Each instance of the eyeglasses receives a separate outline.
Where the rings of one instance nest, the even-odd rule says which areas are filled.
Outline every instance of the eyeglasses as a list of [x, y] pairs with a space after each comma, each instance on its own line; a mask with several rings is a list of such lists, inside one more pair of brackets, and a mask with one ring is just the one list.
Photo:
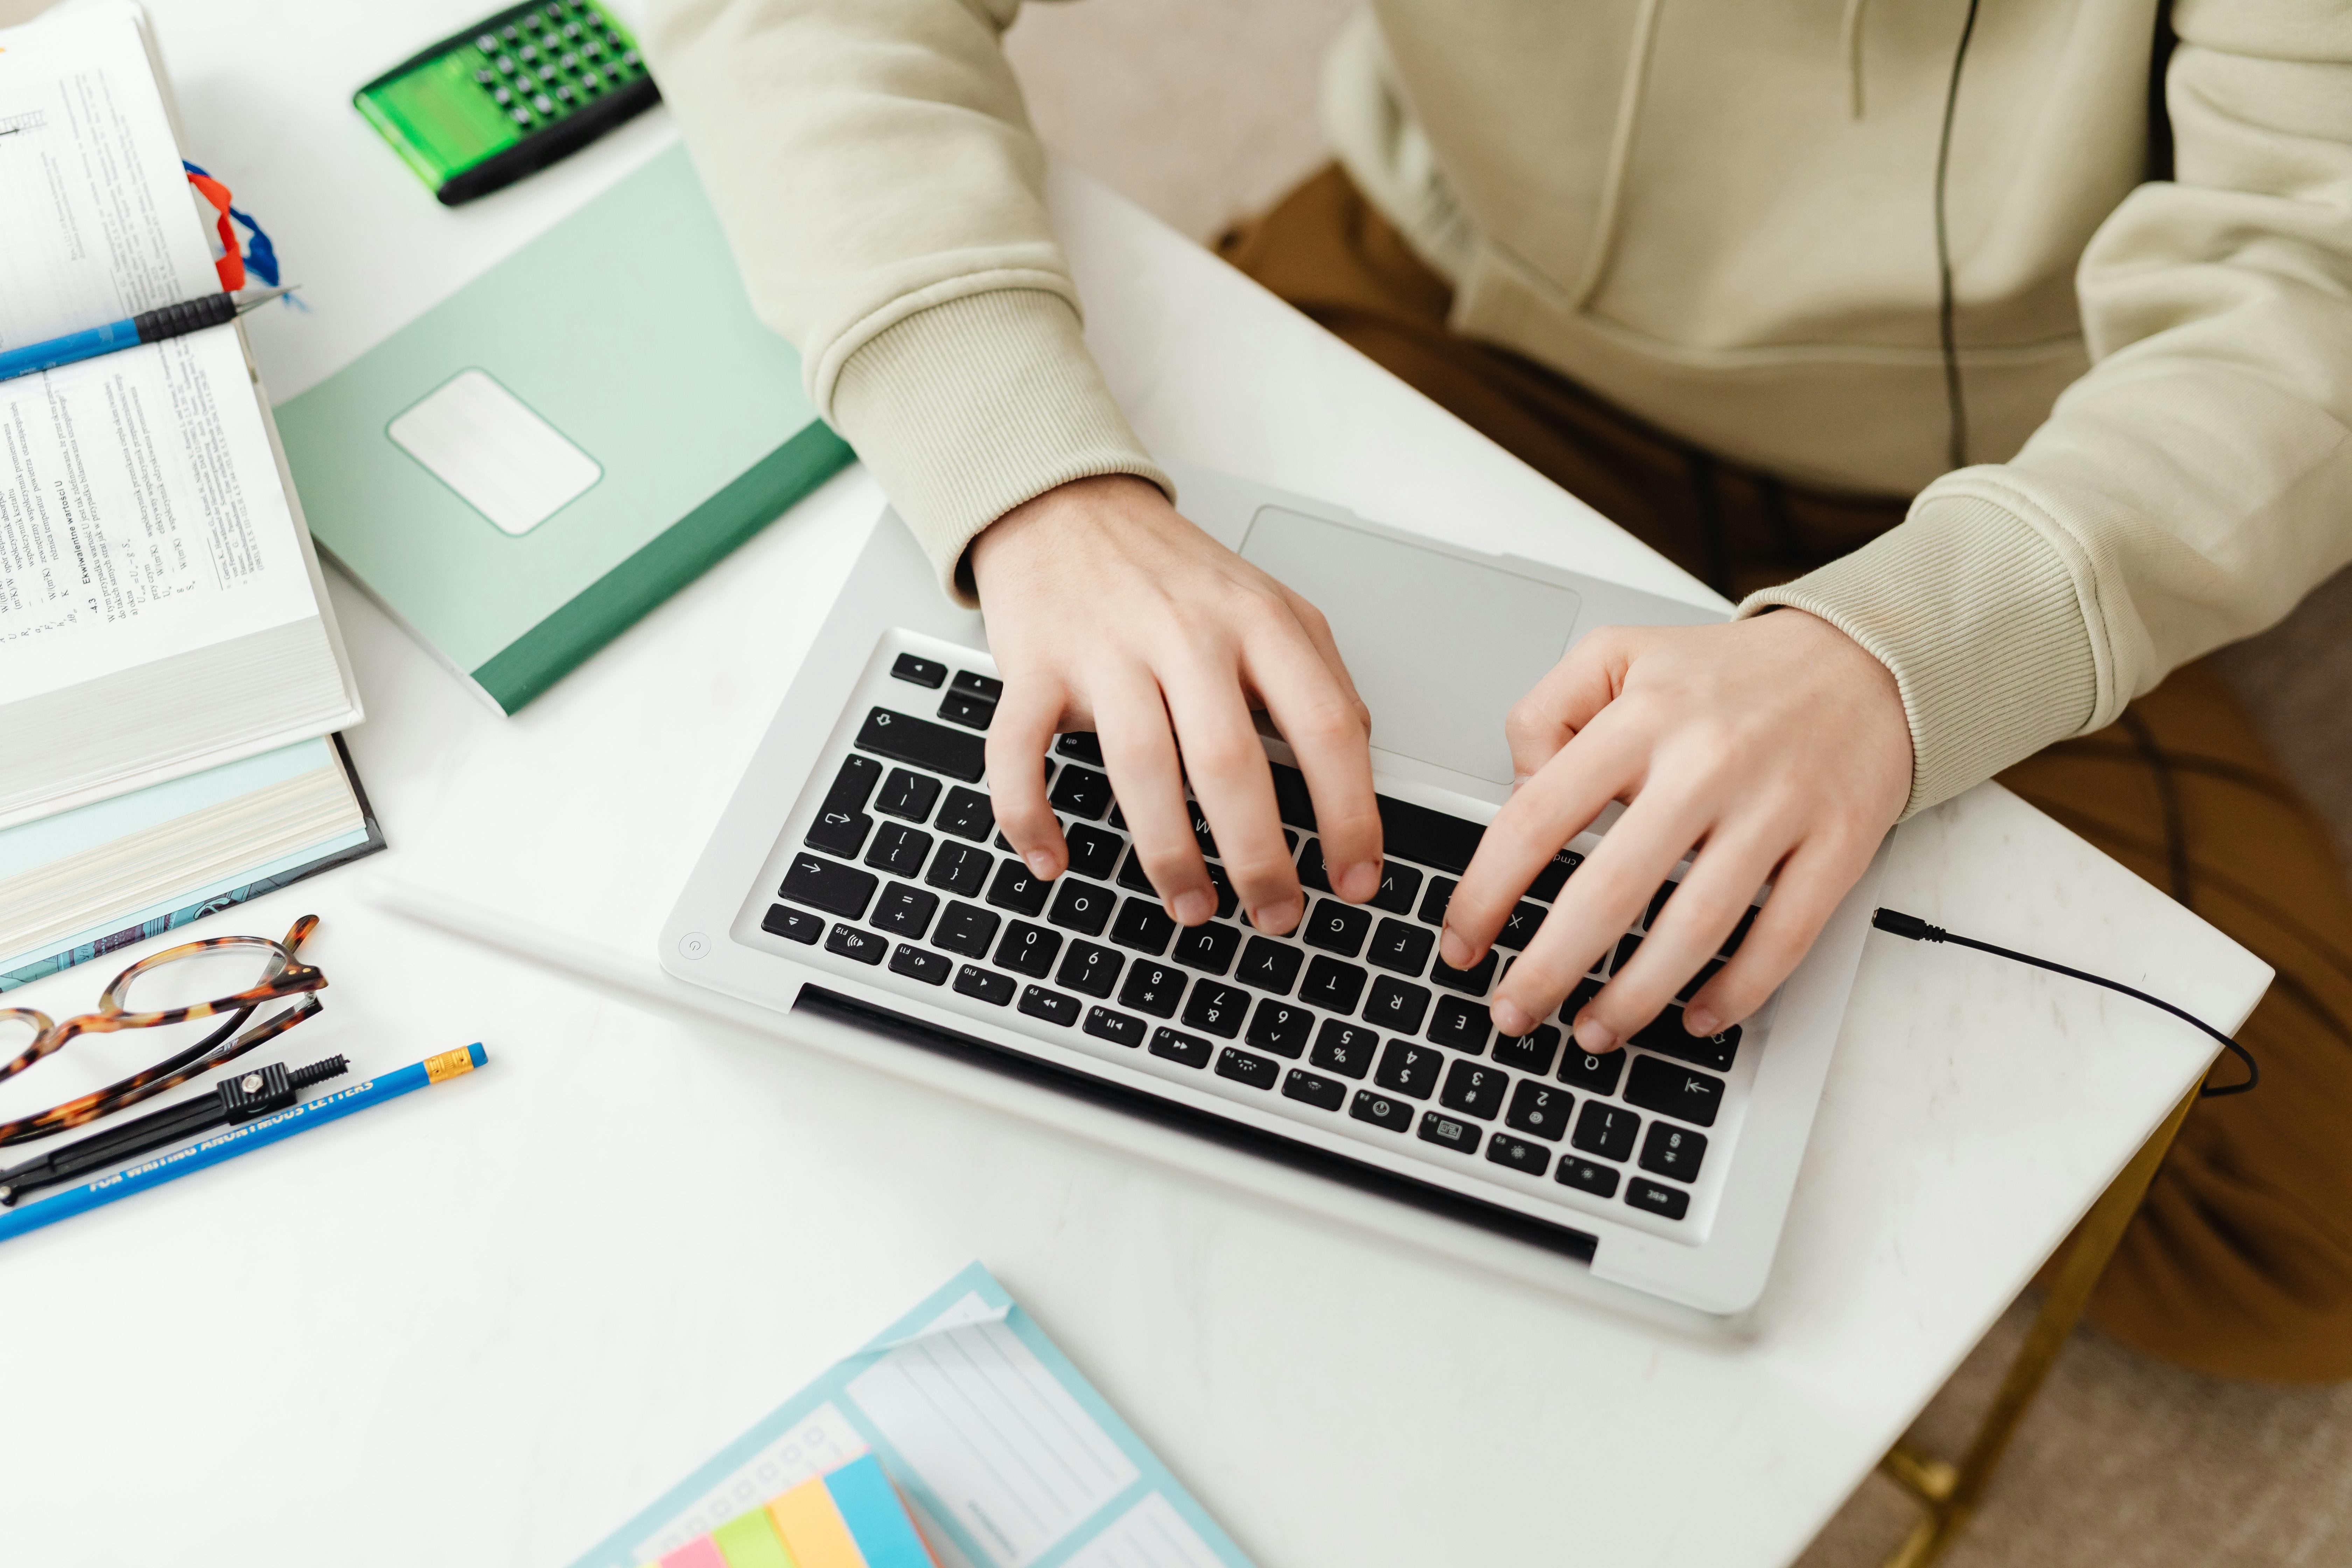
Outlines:
[[[203, 1018], [224, 1016], [226, 1022], [142, 1070], [37, 1113], [0, 1122], [0, 1147], [31, 1141], [87, 1123], [163, 1092], [287, 1032], [321, 1009], [316, 993], [329, 984], [321, 971], [299, 962], [296, 952], [319, 923], [314, 914], [297, 920], [282, 942], [254, 936], [228, 936], [183, 944], [145, 958], [120, 973], [100, 995], [97, 1011], [58, 1023], [32, 1009], [0, 1009], [0, 1050], [15, 1031], [30, 1028], [31, 1040], [0, 1068], [3, 1082], [54, 1054], [76, 1037], [136, 1030], [166, 1030]], [[299, 1003], [247, 1028], [248, 1019], [275, 1002], [299, 995]]]

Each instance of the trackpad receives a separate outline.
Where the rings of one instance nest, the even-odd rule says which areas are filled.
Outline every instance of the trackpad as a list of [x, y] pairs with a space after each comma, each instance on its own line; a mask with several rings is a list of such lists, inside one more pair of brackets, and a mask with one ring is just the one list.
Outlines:
[[1570, 588], [1270, 505], [1257, 510], [1238, 553], [1315, 604], [1324, 614], [1359, 690], [1373, 715], [1373, 742], [1382, 749], [1497, 784], [1508, 784], [1512, 771], [1503, 727], [1507, 710], [1566, 652], [1581, 598]]

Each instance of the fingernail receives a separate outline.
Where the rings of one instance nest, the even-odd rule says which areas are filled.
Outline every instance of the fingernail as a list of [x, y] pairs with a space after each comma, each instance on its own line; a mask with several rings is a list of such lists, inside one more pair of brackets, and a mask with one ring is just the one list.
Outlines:
[[1616, 1048], [1620, 1041], [1615, 1031], [1588, 1013], [1580, 1016], [1575, 1026], [1575, 1037], [1580, 1047], [1590, 1054], [1601, 1054]]
[[1516, 1004], [1506, 999], [1497, 998], [1492, 1005], [1491, 1012], [1492, 1022], [1501, 1034], [1514, 1037], [1527, 1035], [1534, 1026], [1536, 1021]]
[[1215, 902], [1212, 895], [1196, 889], [1181, 894], [1174, 900], [1173, 914], [1178, 923], [1187, 926], [1197, 925], [1208, 920], [1214, 913]]
[[1052, 879], [1056, 874], [1055, 862], [1048, 852], [1038, 850], [1031, 852], [1024, 857], [1025, 863], [1034, 876], [1040, 879]]
[[1351, 902], [1368, 901], [1378, 889], [1380, 882], [1380, 868], [1377, 862], [1363, 862], [1349, 866], [1342, 871], [1334, 885], [1342, 899]]
[[1257, 929], [1269, 934], [1278, 934], [1287, 931], [1297, 923], [1301, 912], [1300, 903], [1294, 899], [1259, 906], [1251, 912], [1251, 921]]
[[1449, 929], [1443, 931], [1440, 941], [1440, 956], [1450, 967], [1459, 970], [1467, 970], [1474, 961], [1469, 945]]
[[1703, 1007], [1692, 1006], [1685, 1009], [1684, 1018], [1685, 1028], [1692, 1035], [1701, 1037], [1712, 1036], [1721, 1031], [1721, 1020], [1713, 1011]]

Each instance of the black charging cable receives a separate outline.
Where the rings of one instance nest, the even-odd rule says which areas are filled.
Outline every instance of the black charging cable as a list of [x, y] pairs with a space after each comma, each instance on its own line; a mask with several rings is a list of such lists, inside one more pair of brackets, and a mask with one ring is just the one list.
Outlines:
[[2046, 960], [1954, 933], [1906, 913], [1881, 908], [1874, 913], [1873, 925], [1877, 929], [1909, 940], [1958, 945], [2083, 981], [2133, 997], [2182, 1019], [2220, 1043], [2242, 1062], [2248, 1074], [2243, 1080], [2232, 1084], [2203, 1086], [2199, 1098], [2218, 1098], [2252, 1090], [2260, 1081], [2260, 1070], [2252, 1054], [2236, 1040], [2172, 1004], [2126, 984]]

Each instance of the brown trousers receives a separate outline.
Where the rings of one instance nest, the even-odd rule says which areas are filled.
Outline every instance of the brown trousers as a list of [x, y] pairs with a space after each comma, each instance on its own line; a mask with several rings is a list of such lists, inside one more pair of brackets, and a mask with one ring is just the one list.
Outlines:
[[[2059, 743], [2000, 775], [2007, 786], [2184, 903], [2274, 966], [2279, 978], [2238, 1036], [2263, 1066], [2257, 1091], [2198, 1104], [2091, 1302], [2092, 1321], [2136, 1349], [2210, 1373], [2295, 1383], [2352, 1379], [2352, 895], [2326, 830], [2284, 780], [2240, 705], [2209, 667], [2180, 668], [2105, 731]], [[1545, 367], [1447, 330], [1450, 290], [1333, 166], [1217, 242], [1224, 258], [1372, 359], [1730, 597], [1789, 579], [1854, 548], [1903, 520], [1906, 499], [1815, 494], [1737, 467], [1643, 425]], [[2215, 1076], [2225, 1082], [2239, 1069], [2226, 1058]]]

